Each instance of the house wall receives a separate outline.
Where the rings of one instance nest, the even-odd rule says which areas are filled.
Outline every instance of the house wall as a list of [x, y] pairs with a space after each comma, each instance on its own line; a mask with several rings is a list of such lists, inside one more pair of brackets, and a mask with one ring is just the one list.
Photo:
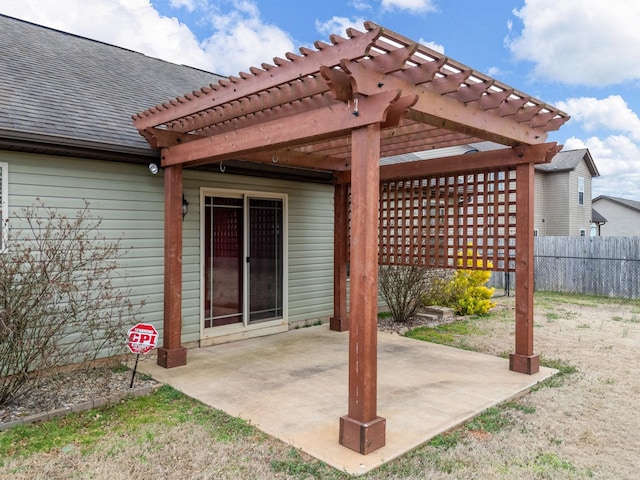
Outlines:
[[545, 214], [543, 220], [545, 225], [544, 230], [544, 235], [568, 235], [569, 219], [569, 209], [567, 203], [567, 193], [569, 189], [569, 172], [559, 172], [551, 174], [545, 174], [544, 201], [544, 210]]
[[601, 236], [640, 236], [640, 212], [624, 206], [605, 198], [602, 198], [593, 203], [593, 207], [608, 221], [601, 227]]
[[[132, 288], [134, 302], [145, 301], [139, 320], [152, 323], [162, 332], [163, 320], [164, 228], [164, 199], [162, 174], [151, 175], [146, 166], [0, 151], [0, 162], [8, 163], [9, 179], [9, 211], [14, 212], [33, 204], [38, 197], [49, 207], [63, 210], [72, 215], [88, 201], [92, 212], [103, 219], [102, 232], [110, 239], [123, 237], [122, 246], [128, 250], [121, 262], [121, 272], [125, 283]], [[198, 341], [200, 334], [200, 271], [199, 194], [200, 186], [284, 193], [288, 195], [289, 294], [289, 322], [306, 322], [329, 318], [333, 311], [333, 186], [213, 173], [184, 171], [184, 194], [189, 203], [189, 212], [184, 222], [183, 289], [183, 343]]]
[[546, 235], [546, 221], [544, 221], [546, 214], [546, 206], [545, 201], [546, 197], [545, 186], [545, 174], [536, 170], [534, 178], [534, 229], [538, 231], [538, 235], [541, 236]]
[[[569, 176], [568, 204], [570, 220], [568, 232], [564, 235], [572, 235], [570, 236], [580, 235], [580, 229], [584, 229], [586, 237], [590, 235], [592, 208], [591, 197], [592, 199], [592, 177], [585, 162], [581, 160]], [[578, 177], [584, 177], [584, 205], [579, 205], [578, 196]]]
[[[535, 179], [535, 211], [534, 228], [538, 230], [538, 236], [579, 236], [581, 228], [585, 230], [585, 235], [590, 236], [592, 208], [591, 200], [592, 194], [592, 176], [587, 165], [584, 161], [580, 161], [576, 167], [570, 171], [542, 172], [536, 170]], [[578, 177], [584, 177], [584, 204], [579, 206], [578, 197]]]
[[[121, 244], [125, 255], [120, 261], [122, 278], [120, 285], [129, 285], [133, 293], [131, 300], [135, 303], [145, 300], [146, 304], [139, 320], [153, 323], [161, 329], [163, 313], [163, 194], [157, 180], [150, 176], [146, 167], [65, 158], [56, 156], [37, 155], [0, 151], [0, 161], [8, 162], [9, 180], [9, 212], [12, 217], [23, 208], [34, 204], [36, 198], [40, 198], [46, 207], [56, 209], [72, 217], [83, 206], [86, 199], [93, 214], [102, 218], [101, 233], [111, 240], [123, 237]], [[16, 227], [15, 219], [11, 224], [11, 229]]]

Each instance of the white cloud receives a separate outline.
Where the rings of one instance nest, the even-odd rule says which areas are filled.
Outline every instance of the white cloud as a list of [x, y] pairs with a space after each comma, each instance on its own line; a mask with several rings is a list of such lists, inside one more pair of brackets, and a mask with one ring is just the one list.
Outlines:
[[184, 7], [190, 12], [194, 11], [197, 8], [206, 5], [206, 0], [170, 0], [171, 7], [176, 8], [180, 8]]
[[0, 9], [4, 13], [36, 23], [144, 53], [150, 56], [161, 58], [174, 62], [203, 67], [211, 66], [190, 29], [176, 19], [162, 16], [145, 0], [24, 0], [20, 2], [9, 0], [0, 0]]
[[570, 150], [584, 148], [588, 148], [601, 175], [593, 181], [593, 196], [602, 195], [607, 195], [632, 199], [640, 200], [640, 146], [624, 135], [612, 135], [605, 138], [591, 137], [585, 140], [574, 137], [569, 138], [564, 144], [564, 150]]
[[524, 25], [521, 35], [508, 41], [511, 50], [516, 58], [535, 62], [535, 76], [569, 84], [597, 86], [612, 85], [640, 78], [640, 62], [635, 60], [640, 57], [640, 29], [637, 24], [640, 17], [640, 2], [628, 0], [610, 0], [606, 2], [595, 0], [525, 0], [525, 5], [514, 13]]
[[225, 13], [218, 11], [213, 12], [205, 0], [173, 0], [173, 6], [191, 9], [203, 8], [203, 20], [209, 19], [212, 25], [212, 35], [200, 42], [189, 27], [173, 18], [163, 16], [146, 0], [21, 0], [0, 0], [0, 12], [18, 18], [144, 53], [150, 56], [211, 71], [219, 74], [232, 75], [264, 62], [269, 63], [274, 56], [282, 56], [294, 48], [294, 43], [288, 34], [275, 26], [267, 24], [261, 19], [255, 3], [249, 1], [235, 2], [233, 11]]
[[388, 10], [407, 10], [416, 12], [420, 12], [435, 11], [436, 9], [432, 1], [433, 0], [382, 0], [381, 4], [383, 9]]
[[588, 148], [592, 156], [601, 175], [618, 175], [636, 172], [635, 173], [640, 174], [640, 146], [623, 135], [612, 135], [605, 138], [591, 137], [585, 140], [572, 137], [567, 140], [564, 145], [564, 150], [570, 150], [582, 148]]
[[372, 7], [368, 1], [364, 0], [354, 0], [350, 1], [350, 3], [351, 7], [352, 5], [354, 9], [363, 11], [372, 9]]
[[332, 18], [324, 22], [316, 20], [315, 25], [317, 31], [324, 36], [328, 36], [332, 34], [337, 34], [345, 37], [347, 28], [354, 28], [360, 31], [364, 31], [364, 25], [365, 19], [359, 18], [352, 18], [333, 16]]
[[[284, 57], [285, 53], [294, 50], [294, 46], [290, 36], [275, 26], [262, 25], [260, 29], [255, 28], [256, 21], [249, 20], [234, 25], [231, 29], [216, 33], [205, 42], [206, 49], [210, 56], [217, 56], [215, 71], [219, 73], [232, 74], [242, 71], [247, 71], [252, 66], [259, 66], [263, 63], [270, 63], [275, 56]], [[262, 45], [261, 49], [256, 49], [256, 45]]]
[[556, 103], [557, 107], [565, 111], [572, 116], [573, 121], [579, 122], [586, 131], [605, 130], [625, 133], [635, 140], [640, 142], [640, 118], [637, 113], [630, 109], [625, 100], [620, 95], [612, 95], [606, 98], [600, 99], [590, 97], [572, 98]]
[[597, 134], [589, 137], [585, 140], [574, 137], [569, 138], [564, 144], [564, 149], [588, 148], [601, 175], [594, 183], [594, 195], [603, 195], [620, 196], [632, 199], [640, 199], [640, 117], [632, 111], [622, 97], [615, 95], [602, 99], [588, 97], [572, 98], [556, 103], [557, 107], [565, 111], [572, 116], [572, 122], [576, 122], [587, 132], [597, 132]]
[[501, 68], [493, 66], [488, 68], [486, 74], [494, 78], [498, 78], [503, 77], [506, 75], [504, 71]]
[[418, 42], [419, 43], [426, 46], [427, 47], [440, 53], [443, 54], [445, 53], [445, 47], [442, 45], [435, 42], [429, 41], [427, 41], [422, 38], [420, 38]]

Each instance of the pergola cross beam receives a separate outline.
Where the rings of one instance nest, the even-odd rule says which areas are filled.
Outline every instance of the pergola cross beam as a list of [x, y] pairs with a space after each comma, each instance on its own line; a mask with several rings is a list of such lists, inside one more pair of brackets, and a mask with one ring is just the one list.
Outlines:
[[162, 153], [162, 166], [167, 167], [175, 165], [194, 166], [210, 163], [254, 153], [264, 150], [266, 145], [271, 149], [302, 144], [318, 139], [347, 135], [351, 130], [371, 124], [384, 122], [388, 111], [392, 104], [400, 99], [400, 91], [386, 91], [378, 94], [362, 98], [358, 106], [342, 103], [297, 114], [289, 118], [287, 122], [278, 119], [265, 122], [259, 125], [240, 128], [236, 130], [165, 148]]

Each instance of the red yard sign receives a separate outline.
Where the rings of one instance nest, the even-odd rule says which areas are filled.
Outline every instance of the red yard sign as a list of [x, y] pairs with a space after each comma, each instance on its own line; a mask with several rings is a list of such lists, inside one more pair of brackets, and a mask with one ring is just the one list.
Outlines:
[[137, 354], [145, 354], [157, 346], [158, 333], [154, 326], [150, 324], [139, 323], [133, 327], [128, 332], [128, 340], [127, 345], [131, 352]]

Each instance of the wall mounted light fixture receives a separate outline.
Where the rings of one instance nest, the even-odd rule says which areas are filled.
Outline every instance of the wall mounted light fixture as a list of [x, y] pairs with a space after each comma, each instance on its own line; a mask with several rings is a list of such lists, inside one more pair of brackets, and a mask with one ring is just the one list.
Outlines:
[[158, 174], [160, 167], [155, 163], [150, 163], [148, 166], [150, 172], [154, 175]]
[[183, 222], [187, 212], [188, 214], [188, 209], [189, 203], [186, 199], [183, 193], [182, 195], [182, 212]]

